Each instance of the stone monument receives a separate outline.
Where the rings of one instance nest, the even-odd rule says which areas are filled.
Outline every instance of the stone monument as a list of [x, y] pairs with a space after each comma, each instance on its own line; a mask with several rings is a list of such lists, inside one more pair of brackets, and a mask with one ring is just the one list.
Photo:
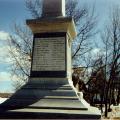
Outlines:
[[42, 17], [60, 17], [65, 16], [65, 0], [44, 0], [43, 5], [43, 10], [42, 14], [43, 12]]
[[5, 118], [5, 115], [10, 118], [33, 118], [31, 119], [38, 118], [49, 119], [53, 118], [62, 119], [62, 118], [67, 119], [77, 119], [75, 118], [84, 119], [100, 119], [100, 111], [96, 108], [90, 107], [82, 97], [82, 95], [79, 97], [70, 85], [69, 83], [72, 83], [71, 60], [71, 46], [72, 40], [76, 37], [76, 33], [74, 21], [72, 18], [65, 17], [65, 0], [43, 0], [43, 10], [42, 17], [38, 19], [27, 20], [26, 22], [32, 31], [34, 36], [33, 43], [33, 49], [30, 76], [28, 83], [15, 93], [13, 96], [0, 106], [0, 110], [3, 111], [0, 118]]

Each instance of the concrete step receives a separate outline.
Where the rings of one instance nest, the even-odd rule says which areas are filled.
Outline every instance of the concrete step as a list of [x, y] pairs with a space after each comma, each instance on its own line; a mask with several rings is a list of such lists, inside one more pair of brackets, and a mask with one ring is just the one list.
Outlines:
[[56, 85], [57, 86], [53, 85], [45, 84], [46, 85], [36, 84], [28, 84], [28, 85], [23, 87], [23, 89], [47, 89], [51, 90], [60, 89], [68, 90], [72, 90], [72, 87], [69, 85], [58, 86]]
[[[40, 118], [50, 118], [58, 118], [60, 119], [65, 118], [69, 119], [68, 118], [72, 119], [73, 118], [88, 118], [88, 117], [93, 119], [94, 118], [100, 118], [100, 113], [97, 114], [94, 110], [94, 112], [89, 111], [89, 108], [82, 103], [82, 101], [79, 101], [77, 97], [75, 92], [73, 90], [69, 85], [62, 85], [56, 88], [56, 86], [50, 86], [50, 87], [46, 85], [45, 87], [49, 87], [44, 89], [44, 86], [43, 88], [38, 85], [28, 85], [28, 84], [24, 86], [14, 94], [13, 95], [13, 96], [2, 104], [0, 106], [0, 118], [6, 118], [6, 115], [9, 119], [12, 118], [29, 118], [27, 119], [35, 118], [39, 119]], [[52, 87], [57, 89], [51, 89]], [[21, 116], [23, 115], [24, 117]]]
[[25, 99], [35, 98], [33, 97], [38, 98], [42, 98], [46, 96], [59, 96], [63, 97], [61, 96], [65, 97], [64, 96], [68, 97], [72, 97], [76, 96], [76, 93], [72, 90], [62, 90], [64, 89], [60, 90], [59, 89], [57, 90], [46, 90], [42, 89], [44, 90], [38, 89], [31, 89], [33, 90], [29, 89], [22, 89], [20, 90], [14, 94], [11, 98], [20, 98], [24, 99], [27, 98]]
[[[78, 110], [88, 110], [88, 108], [84, 106], [81, 102], [76, 99], [77, 100], [69, 99], [43, 99], [45, 98], [37, 100], [33, 99], [32, 100], [22, 99], [12, 99], [12, 101], [9, 101], [10, 106], [9, 107], [7, 106], [7, 108], [13, 109], [24, 108], [28, 108], [43, 109], [61, 109], [65, 110], [63, 109]], [[7, 103], [3, 104], [5, 105], [4, 107], [7, 105], [5, 104], [9, 104]]]
[[96, 119], [94, 120], [99, 120], [101, 119], [101, 115], [100, 114], [96, 114], [90, 111], [87, 111], [87, 112], [84, 110], [67, 110], [51, 109], [36, 109], [24, 108], [26, 109], [21, 109], [8, 111], [4, 111], [0, 112], [0, 119], [9, 119], [7, 118], [12, 119], [79, 119], [83, 120], [84, 119], [89, 120], [89, 119], [91, 120]]
[[34, 103], [28, 107], [32, 107], [30, 108], [34, 107], [35, 108], [39, 107], [42, 108], [40, 107], [45, 108], [48, 107], [46, 108], [51, 108], [66, 109], [74, 109], [79, 110], [77, 109], [82, 110], [87, 110], [89, 109], [85, 107], [81, 102], [76, 99], [77, 100], [69, 99], [42, 99], [38, 101], [39, 102]]
[[68, 90], [72, 90], [72, 88], [70, 87], [56, 87], [52, 86], [50, 87], [38, 86], [28, 86], [22, 89], [47, 89], [52, 90], [59, 89], [62, 90], [60, 89]]
[[22, 99], [18, 98], [8, 99], [7, 101], [2, 104], [3, 109], [4, 108], [7, 107], [7, 109], [15, 109], [22, 108], [22, 107], [26, 108], [26, 107], [39, 109], [40, 108], [47, 108], [45, 109], [52, 108], [67, 109], [75, 109], [79, 110], [77, 109], [87, 110], [87, 106], [86, 108], [78, 99], [74, 97], [74, 98], [69, 97], [65, 98], [67, 97], [63, 97], [61, 98], [56, 96], [55, 98], [51, 96], [52, 97], [44, 98], [34, 98], [28, 99], [20, 98]]

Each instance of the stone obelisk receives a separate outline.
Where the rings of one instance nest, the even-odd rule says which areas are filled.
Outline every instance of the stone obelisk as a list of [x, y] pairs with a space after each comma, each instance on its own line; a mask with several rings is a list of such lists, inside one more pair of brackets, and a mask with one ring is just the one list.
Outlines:
[[100, 119], [99, 111], [95, 107], [94, 109], [87, 105], [83, 98], [79, 98], [76, 94], [71, 86], [70, 86], [68, 81], [71, 81], [71, 74], [72, 76], [71, 69], [71, 44], [76, 35], [74, 20], [70, 17], [65, 17], [65, 0], [43, 0], [43, 8], [42, 17], [38, 19], [27, 20], [26, 22], [32, 31], [34, 37], [33, 42], [32, 61], [31, 66], [30, 77], [28, 83], [15, 93], [13, 96], [0, 106], [0, 111], [2, 111], [2, 114], [0, 114], [0, 118], [21, 118], [36, 119], [34, 118], [41, 119], [39, 118], [46, 119], [78, 119], [76, 118], [83, 119]]
[[69, 18], [65, 17], [65, 0], [43, 0], [43, 8], [42, 17], [37, 20], [27, 20], [27, 24], [31, 29], [34, 35], [32, 63], [31, 66], [31, 71], [30, 78], [29, 82], [33, 83], [34, 82], [40, 82], [44, 81], [48, 82], [48, 81], [59, 84], [66, 83], [69, 81], [67, 80], [71, 80], [71, 43], [74, 38], [75, 38], [76, 34], [76, 32], [74, 22], [72, 18]]
[[[60, 17], [65, 16], [65, 0], [44, 0], [43, 3], [43, 11], [42, 9], [43, 13], [42, 11], [42, 17]], [[54, 5], [54, 9], [53, 7]]]

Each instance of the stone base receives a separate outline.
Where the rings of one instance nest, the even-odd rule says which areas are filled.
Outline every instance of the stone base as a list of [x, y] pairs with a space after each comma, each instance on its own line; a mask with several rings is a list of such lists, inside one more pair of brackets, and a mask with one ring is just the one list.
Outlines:
[[73, 119], [77, 118], [82, 119], [100, 119], [101, 117], [100, 113], [97, 108], [88, 107], [83, 104], [82, 101], [79, 101], [77, 96], [76, 94], [68, 83], [67, 80], [61, 79], [58, 78], [58, 79], [49, 80], [44, 78], [44, 80], [31, 80], [24, 86], [19, 90], [9, 99], [2, 104], [0, 105], [0, 109], [1, 115], [0, 113], [0, 118], [25, 118], [32, 119], [36, 118], [41, 119], [39, 118], [46, 119], [50, 118], [57, 119], [63, 119], [61, 118], [68, 119]]

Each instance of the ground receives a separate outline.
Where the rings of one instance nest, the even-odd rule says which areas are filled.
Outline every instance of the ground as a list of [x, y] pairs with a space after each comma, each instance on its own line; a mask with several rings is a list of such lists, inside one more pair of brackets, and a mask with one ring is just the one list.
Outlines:
[[112, 111], [108, 113], [108, 118], [106, 119], [104, 119], [104, 116], [102, 120], [120, 120], [120, 103], [119, 106], [113, 106], [112, 104], [112, 107], [111, 105]]

